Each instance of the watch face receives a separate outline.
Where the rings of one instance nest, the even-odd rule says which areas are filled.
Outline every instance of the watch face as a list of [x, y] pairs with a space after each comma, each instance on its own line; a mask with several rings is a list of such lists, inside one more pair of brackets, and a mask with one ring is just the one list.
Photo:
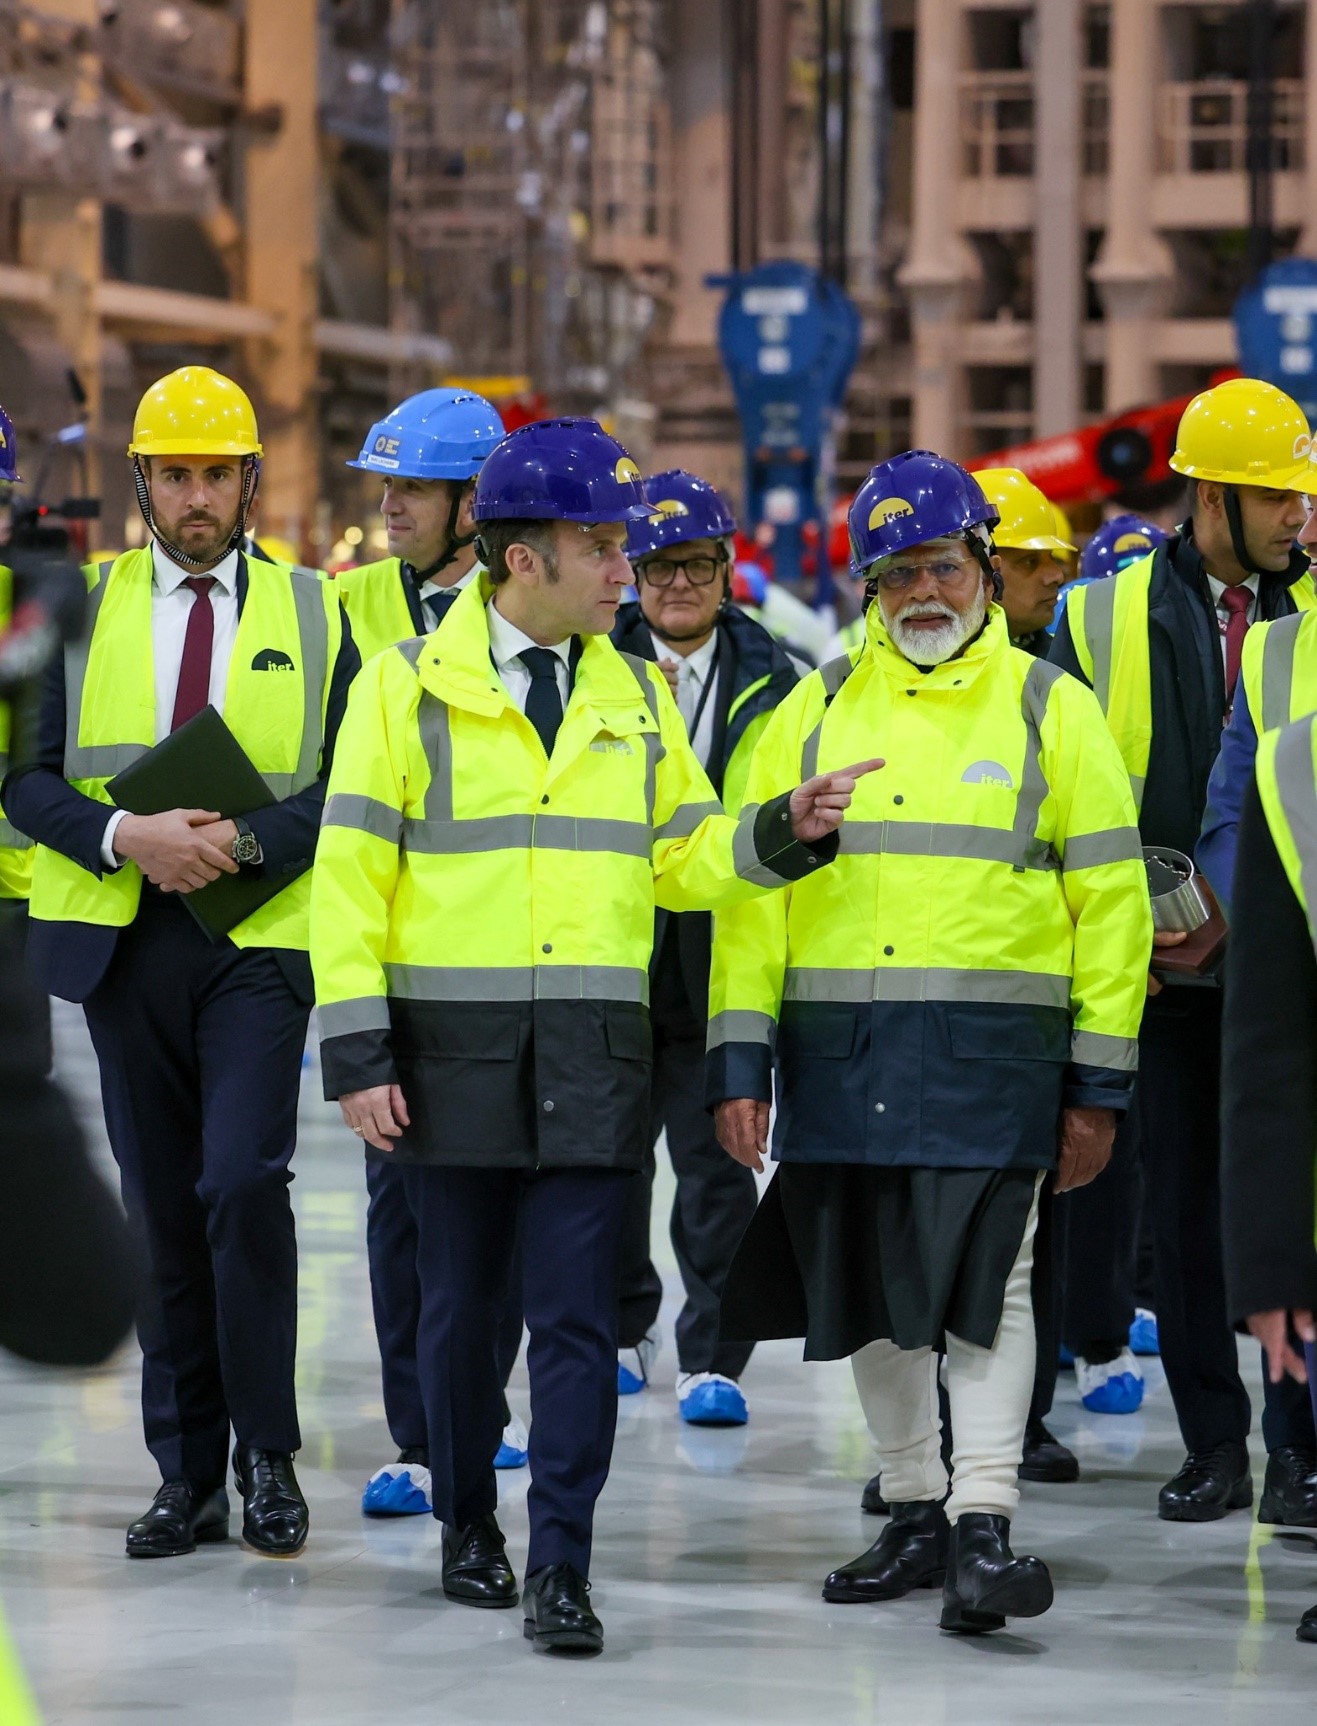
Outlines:
[[259, 844], [254, 835], [250, 833], [241, 833], [235, 840], [232, 848], [234, 860], [241, 864], [255, 862], [259, 853]]

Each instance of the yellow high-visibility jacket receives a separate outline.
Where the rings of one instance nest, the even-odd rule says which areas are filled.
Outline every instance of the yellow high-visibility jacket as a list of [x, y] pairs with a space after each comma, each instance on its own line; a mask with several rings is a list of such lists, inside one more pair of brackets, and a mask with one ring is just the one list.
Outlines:
[[1249, 710], [1258, 734], [1281, 727], [1317, 709], [1317, 613], [1306, 607], [1293, 616], [1255, 623], [1245, 635], [1239, 671]]
[[1064, 1105], [1124, 1108], [1132, 1086], [1152, 935], [1147, 886], [1127, 774], [1091, 692], [1057, 669], [1010, 646], [1004, 614], [994, 605], [986, 629], [959, 657], [923, 673], [893, 648], [876, 605], [868, 613], [865, 646], [808, 676], [776, 710], [751, 766], [746, 802], [754, 806], [807, 775], [877, 753], [887, 765], [859, 782], [833, 867], [777, 896], [717, 913], [710, 1000], [709, 1099], [770, 1096], [773, 1059], [778, 1077], [776, 1155], [792, 1160], [948, 1167], [1047, 1167], [1054, 1159], [1059, 1109]]
[[[0, 900], [26, 899], [30, 891], [34, 847], [31, 840], [17, 831], [5, 817], [0, 806]], [[12, 570], [0, 564], [0, 634], [9, 627], [12, 614], [13, 586]], [[11, 732], [10, 709], [8, 703], [0, 703], [0, 782], [9, 770], [9, 752]]]
[[[393, 557], [340, 572], [333, 583], [350, 623], [363, 663], [385, 648], [427, 632], [427, 625], [419, 602], [402, 570], [401, 559]], [[456, 599], [457, 589], [430, 598], [430, 603], [443, 614]], [[477, 583], [483, 572], [479, 565], [473, 575]]]
[[683, 721], [658, 667], [621, 656], [604, 636], [586, 640], [551, 759], [492, 667], [486, 606], [492, 589], [487, 578], [463, 591], [436, 632], [385, 651], [366, 665], [354, 685], [333, 768], [312, 888], [312, 945], [327, 1096], [400, 1080], [413, 1117], [400, 1157], [453, 1163], [638, 1166], [644, 1152], [649, 1075], [648, 974], [655, 905], [679, 911], [724, 905], [819, 868], [823, 858], [792, 840], [784, 800], [737, 823], [725, 815], [688, 742]]

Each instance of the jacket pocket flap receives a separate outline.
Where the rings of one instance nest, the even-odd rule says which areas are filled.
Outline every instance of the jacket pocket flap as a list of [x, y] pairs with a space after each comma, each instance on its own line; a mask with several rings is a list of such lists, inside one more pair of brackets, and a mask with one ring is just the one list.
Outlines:
[[407, 1029], [399, 1038], [399, 1052], [405, 1056], [470, 1061], [510, 1062], [517, 1058], [523, 1037], [525, 1012], [508, 1012], [505, 1008], [466, 1004], [460, 1008], [432, 1006], [409, 1014]]
[[605, 1030], [609, 1054], [616, 1058], [643, 1061], [652, 1060], [652, 1032], [648, 1014], [643, 1007], [627, 1003], [608, 1003], [605, 1007]]
[[1070, 1051], [1070, 1016], [1049, 1008], [981, 1004], [946, 1008], [951, 1051], [956, 1058], [1013, 1061], [1068, 1062]]
[[783, 1013], [779, 1038], [788, 1044], [797, 1056], [806, 1058], [847, 1059], [853, 1054], [857, 1028], [857, 1014], [850, 1006], [823, 1006], [805, 1003]]

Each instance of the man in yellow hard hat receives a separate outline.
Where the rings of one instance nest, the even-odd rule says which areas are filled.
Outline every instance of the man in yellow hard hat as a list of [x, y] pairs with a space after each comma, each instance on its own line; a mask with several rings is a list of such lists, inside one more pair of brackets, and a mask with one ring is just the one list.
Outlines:
[[[144, 1434], [164, 1481], [151, 1506], [128, 1530], [129, 1557], [176, 1556], [228, 1535], [225, 1477], [230, 1430], [247, 1546], [260, 1553], [288, 1557], [306, 1542], [308, 1514], [291, 1463], [300, 1442], [295, 1402], [296, 1244], [288, 1190], [300, 1072], [312, 991], [307, 952], [311, 866], [338, 725], [359, 660], [333, 589], [312, 573], [246, 558], [241, 549], [262, 455], [252, 403], [232, 380], [192, 365], [164, 377], [141, 398], [130, 447], [136, 490], [152, 543], [94, 572], [85, 637], [55, 661], [45, 683], [36, 760], [5, 780], [6, 806], [36, 840], [29, 953], [47, 990], [83, 1005], [99, 1063], [107, 1128], [130, 1218], [145, 1241], [150, 1275], [141, 1317]], [[217, 710], [272, 794], [269, 805], [230, 820], [195, 796], [162, 814], [136, 815], [115, 804], [113, 778], [210, 706]], [[263, 877], [271, 896], [217, 940], [189, 913], [188, 895], [238, 872]]]
[[1051, 644], [1048, 628], [1054, 615], [1058, 593], [1071, 572], [1063, 560], [1076, 549], [1058, 530], [1056, 509], [1043, 492], [1018, 468], [979, 469], [974, 475], [1002, 518], [993, 532], [994, 547], [1001, 559], [1002, 599], [1012, 643], [1037, 657], [1046, 657]]
[[[1194, 854], [1210, 776], [1234, 696], [1246, 634], [1255, 622], [1283, 617], [1317, 603], [1307, 561], [1293, 543], [1306, 518], [1305, 494], [1315, 485], [1310, 429], [1299, 405], [1270, 383], [1240, 377], [1195, 396], [1181, 419], [1171, 466], [1189, 481], [1190, 518], [1165, 544], [1109, 579], [1072, 590], [1054, 642], [1052, 660], [1091, 684], [1099, 696], [1133, 784], [1143, 844]], [[1139, 1080], [1129, 1126], [1143, 1158], [1162, 1359], [1188, 1454], [1180, 1473], [1160, 1492], [1159, 1515], [1168, 1521], [1211, 1521], [1253, 1502], [1246, 1441], [1252, 1412], [1238, 1369], [1223, 1280], [1219, 1195], [1221, 989], [1152, 982], [1140, 1042]], [[1276, 1521], [1317, 1519], [1317, 1481], [1311, 1477], [1312, 1420], [1301, 1396], [1270, 1387], [1264, 1433], [1271, 1457], [1263, 1509]], [[1117, 1365], [1126, 1339], [1111, 1339]], [[1159, 945], [1184, 938], [1158, 935]]]

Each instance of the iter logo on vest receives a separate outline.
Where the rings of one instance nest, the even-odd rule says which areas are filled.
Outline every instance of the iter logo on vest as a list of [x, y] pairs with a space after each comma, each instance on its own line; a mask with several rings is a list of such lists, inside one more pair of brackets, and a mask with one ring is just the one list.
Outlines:
[[981, 760], [969, 766], [961, 776], [961, 782], [969, 784], [983, 784], [995, 786], [1008, 791], [1014, 789], [1013, 779], [1008, 769], [999, 763], [988, 760]]
[[266, 648], [257, 653], [250, 664], [253, 671], [291, 671], [295, 669], [293, 660], [286, 652], [272, 648]]

